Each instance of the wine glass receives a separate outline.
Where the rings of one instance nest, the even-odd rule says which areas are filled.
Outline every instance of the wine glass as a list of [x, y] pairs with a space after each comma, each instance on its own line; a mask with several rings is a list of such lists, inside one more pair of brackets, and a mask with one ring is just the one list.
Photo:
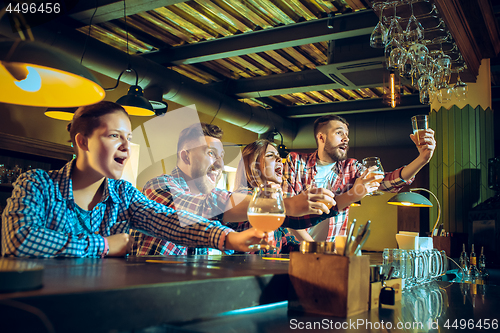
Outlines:
[[[377, 157], [367, 157], [362, 160], [362, 165], [367, 168], [369, 168], [376, 165], [376, 169], [370, 172], [372, 174], [379, 174], [384, 175], [384, 170], [381, 163], [380, 159]], [[367, 194], [367, 196], [376, 196], [384, 194], [385, 193], [379, 190], [375, 191]], [[381, 183], [382, 179], [378, 181]]]
[[374, 10], [379, 8], [380, 12], [380, 19], [378, 23], [372, 32], [370, 38], [370, 46], [373, 48], [384, 48], [387, 42], [386, 37], [387, 39], [387, 30], [382, 20], [383, 20], [383, 11], [385, 7], [385, 3], [377, 3], [373, 5]]
[[[282, 192], [281, 188], [275, 188], [265, 184], [258, 187], [254, 188], [252, 198], [249, 204], [247, 212], [248, 221], [257, 230], [268, 233], [275, 230], [281, 226], [285, 219], [285, 209]], [[265, 249], [268, 250], [275, 249], [276, 247], [266, 242], [262, 239], [258, 244], [249, 245], [249, 249], [253, 251]]]
[[390, 25], [387, 31], [387, 35], [386, 40], [389, 41], [392, 39], [396, 40], [399, 44], [403, 44], [405, 42], [404, 33], [402, 28], [399, 22], [400, 17], [397, 16], [396, 13], [397, 2], [395, 0], [393, 4], [394, 6], [394, 15], [391, 20]]
[[467, 84], [460, 80], [460, 69], [458, 72], [458, 76], [457, 81], [453, 88], [453, 90], [456, 96], [459, 101], [466, 99], [468, 94], [468, 88]]
[[415, 42], [422, 41], [424, 38], [424, 29], [423, 27], [418, 20], [414, 15], [413, 10], [413, 0], [410, 1], [411, 10], [411, 14], [405, 31], [406, 35], [406, 40], [411, 43], [411, 42]]

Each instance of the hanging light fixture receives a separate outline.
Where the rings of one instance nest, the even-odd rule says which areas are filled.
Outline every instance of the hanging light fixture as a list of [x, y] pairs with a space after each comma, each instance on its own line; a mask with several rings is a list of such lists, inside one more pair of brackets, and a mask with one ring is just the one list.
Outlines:
[[43, 107], [74, 107], [96, 103], [104, 99], [105, 91], [99, 84], [97, 79], [82, 65], [63, 52], [36, 42], [16, 40], [0, 42], [0, 80], [2, 84], [0, 102], [4, 103]]
[[384, 103], [388, 104], [391, 108], [395, 108], [400, 102], [400, 95], [399, 88], [400, 86], [399, 81], [399, 77], [397, 74], [396, 76], [394, 71], [390, 71], [390, 72], [387, 83], [384, 83], [384, 89], [387, 89], [387, 93], [383, 94], [383, 99]]
[[[124, 72], [129, 72], [134, 71], [136, 77], [135, 84], [130, 87], [128, 91], [127, 95], [123, 96], [116, 101], [116, 103], [122, 105], [125, 109], [129, 115], [140, 116], [151, 116], [155, 114], [153, 106], [151, 104], [144, 96], [142, 88], [138, 84], [138, 75], [137, 71], [132, 68], [130, 63], [129, 44], [129, 37], [128, 28], [126, 27], [126, 44], [127, 54], [129, 58], [129, 64], [127, 69], [121, 72], [117, 79], [115, 87], [105, 90], [110, 90], [114, 89], [118, 86], [120, 79]], [[126, 3], [125, 0], [123, 0], [123, 6], [124, 22], [127, 27]]]
[[140, 116], [150, 116], [155, 115], [154, 109], [150, 102], [143, 96], [143, 92], [142, 88], [138, 84], [138, 76], [137, 71], [130, 67], [121, 72], [117, 79], [117, 82], [115, 86], [111, 88], [107, 88], [104, 90], [113, 90], [119, 85], [120, 79], [124, 72], [129, 72], [134, 71], [136, 78], [135, 85], [132, 85], [129, 89], [127, 94], [119, 98], [115, 103], [122, 105], [125, 109], [129, 115]]
[[48, 108], [44, 114], [46, 116], [54, 119], [66, 121], [71, 121], [73, 118], [75, 111], [79, 108], [76, 107], [72, 108]]
[[162, 97], [163, 93], [162, 88], [156, 85], [152, 85], [145, 88], [144, 93], [144, 97], [149, 100], [154, 110], [155, 114], [155, 115], [160, 116], [165, 115], [168, 109], [168, 104], [162, 100], [164, 98]]

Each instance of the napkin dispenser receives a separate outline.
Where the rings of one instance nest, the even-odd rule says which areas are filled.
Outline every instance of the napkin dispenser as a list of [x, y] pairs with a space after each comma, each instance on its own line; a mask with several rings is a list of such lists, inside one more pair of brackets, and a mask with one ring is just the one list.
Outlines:
[[292, 252], [290, 255], [289, 272], [290, 283], [288, 309], [292, 312], [310, 313], [338, 317], [346, 317], [368, 311], [370, 300], [370, 263], [369, 256], [342, 256], [337, 254]]

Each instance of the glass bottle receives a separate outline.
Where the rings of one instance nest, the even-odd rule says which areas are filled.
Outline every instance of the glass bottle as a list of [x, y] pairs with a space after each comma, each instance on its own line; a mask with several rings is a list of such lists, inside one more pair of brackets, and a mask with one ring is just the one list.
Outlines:
[[460, 255], [459, 261], [463, 274], [463, 278], [465, 278], [468, 274], [469, 270], [468, 269], [469, 265], [468, 264], [468, 259], [467, 254], [465, 248], [465, 244], [463, 244], [463, 249]]
[[485, 259], [484, 250], [484, 246], [481, 247], [481, 253], [478, 262], [478, 269], [481, 276], [484, 281], [489, 275], [489, 274], [485, 267]]
[[472, 244], [472, 245], [469, 262], [469, 274], [471, 277], [472, 278], [476, 278], [479, 276], [479, 272], [477, 268], [477, 258], [474, 249], [474, 244]]

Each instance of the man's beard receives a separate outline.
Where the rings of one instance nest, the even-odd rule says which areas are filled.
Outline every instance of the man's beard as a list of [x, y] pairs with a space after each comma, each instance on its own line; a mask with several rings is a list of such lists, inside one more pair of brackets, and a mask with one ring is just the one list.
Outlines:
[[347, 153], [349, 148], [347, 144], [346, 145], [345, 151], [340, 150], [339, 148], [333, 146], [330, 141], [326, 141], [325, 144], [324, 150], [329, 157], [334, 161], [339, 162], [337, 161], [342, 161], [347, 159]]
[[[206, 194], [210, 193], [215, 187], [221, 176], [221, 172], [219, 175], [216, 180], [215, 184], [211, 182], [208, 178], [207, 174], [207, 170], [202, 170], [198, 169], [192, 174], [193, 181], [196, 186], [200, 191], [201, 193]], [[220, 168], [215, 168], [215, 170], [220, 170]], [[213, 166], [209, 169], [213, 169], [214, 167]]]

